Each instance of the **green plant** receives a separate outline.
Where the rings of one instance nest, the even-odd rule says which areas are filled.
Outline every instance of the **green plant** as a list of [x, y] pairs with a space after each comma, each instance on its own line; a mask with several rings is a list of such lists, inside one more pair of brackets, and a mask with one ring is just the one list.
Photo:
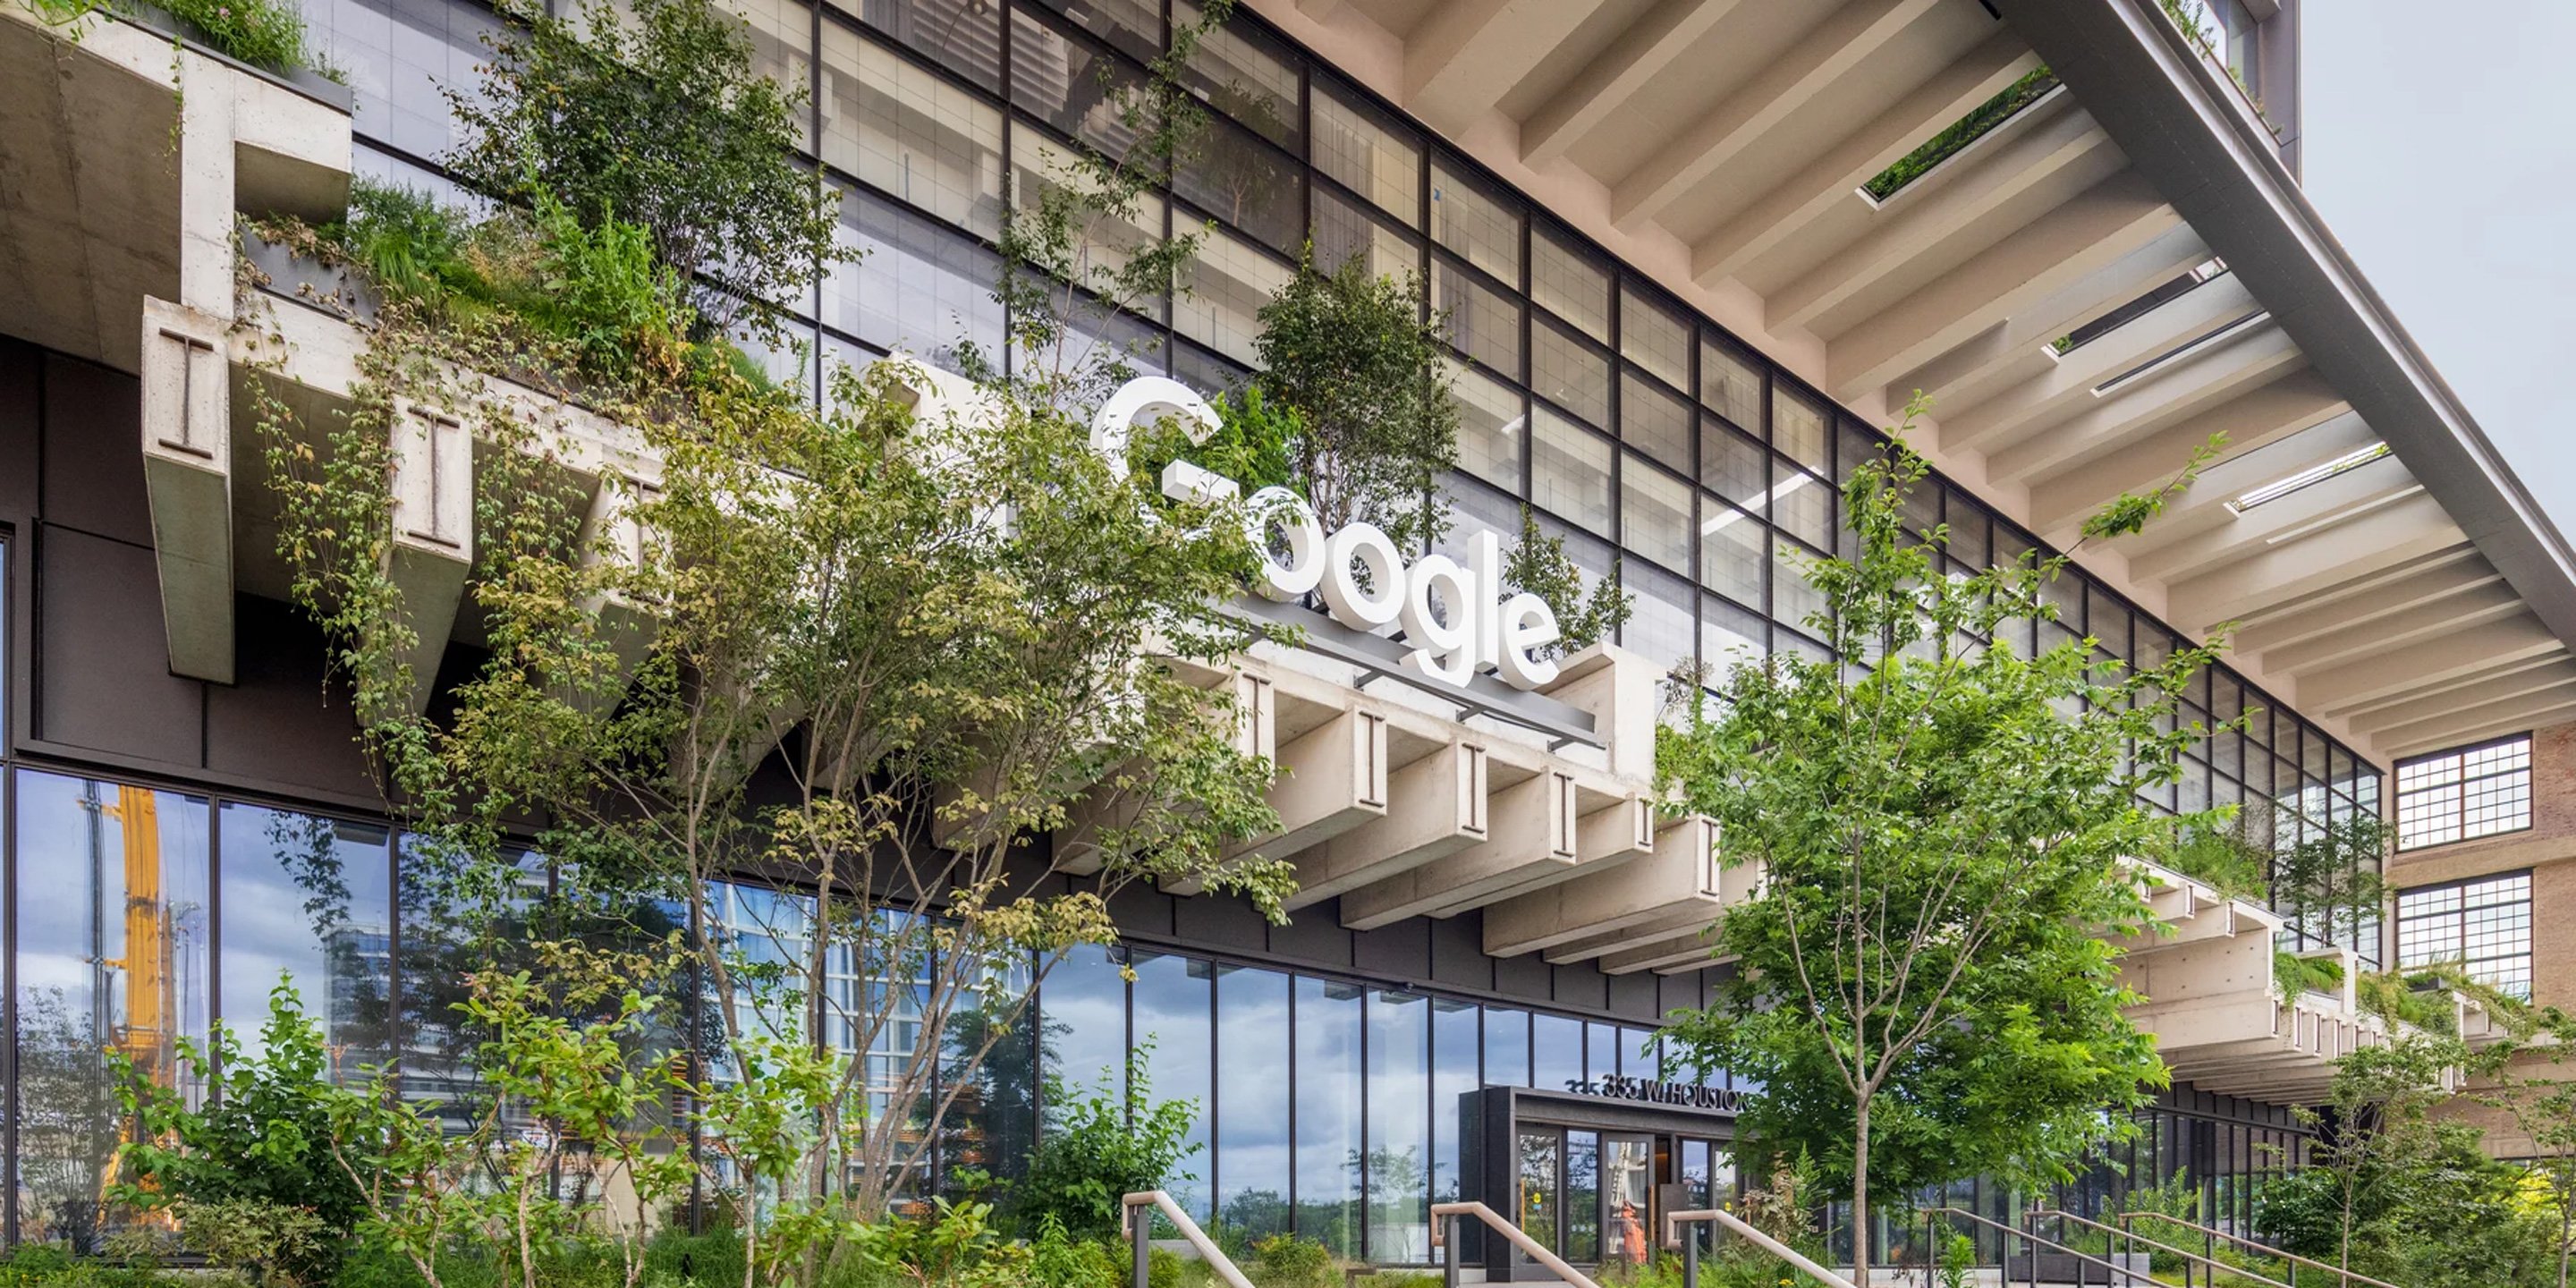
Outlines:
[[1941, 1288], [1968, 1288], [1977, 1259], [1975, 1242], [1963, 1233], [1951, 1232], [1940, 1246], [1938, 1275]]
[[536, 288], [522, 310], [529, 319], [567, 342], [588, 371], [610, 371], [677, 344], [690, 323], [676, 272], [659, 261], [647, 230], [607, 215], [587, 225], [550, 193], [540, 188], [533, 193], [538, 254]]
[[[1762, 864], [1762, 892], [1727, 911], [1712, 945], [1738, 967], [1704, 1010], [1677, 1012], [1665, 1034], [1701, 1063], [1752, 1076], [1765, 1090], [1738, 1119], [1748, 1134], [1782, 1148], [1811, 1148], [1830, 1185], [1851, 1195], [1854, 1229], [1869, 1230], [1872, 1178], [1900, 1193], [1982, 1174], [2028, 1183], [2063, 1179], [2093, 1146], [2135, 1132], [2127, 1114], [2167, 1078], [2152, 1041], [2125, 1014], [2138, 998], [2120, 984], [2115, 951], [2098, 932], [2150, 923], [2126, 860], [2169, 844], [2174, 824], [2141, 806], [2139, 788], [2177, 777], [2186, 739], [2167, 718], [2212, 649], [2182, 649], [2159, 667], [2101, 668], [2083, 640], [2022, 658], [2002, 624], [2048, 612], [2041, 584], [2063, 572], [2067, 557], [2028, 558], [1965, 577], [1938, 572], [1944, 528], [1917, 537], [1905, 499], [1929, 474], [1900, 431], [1888, 458], [1863, 464], [1842, 490], [1857, 555], [1793, 560], [1823, 601], [1805, 624], [1829, 643], [1822, 658], [1783, 653], [1725, 676], [1716, 713], [1693, 701], [1688, 725], [1662, 731], [1658, 766], [1685, 806], [1720, 822], [1732, 862]], [[2121, 499], [2083, 524], [2090, 536], [2141, 526], [2190, 478], [2199, 457], [2156, 494]], [[1855, 1281], [1867, 1285], [1869, 1251], [1856, 1249]]]
[[257, 1058], [248, 1057], [230, 1025], [217, 1023], [204, 1047], [182, 1039], [181, 1057], [202, 1084], [218, 1092], [196, 1105], [176, 1088], [146, 1079], [121, 1051], [108, 1056], [124, 1107], [137, 1129], [122, 1158], [125, 1173], [116, 1197], [137, 1206], [192, 1209], [218, 1225], [205, 1236], [224, 1253], [282, 1282], [311, 1285], [327, 1281], [364, 1209], [358, 1181], [332, 1162], [333, 1115], [340, 1091], [333, 1081], [333, 1056], [320, 1029], [307, 1019], [291, 981], [284, 976], [271, 991]]
[[766, 322], [768, 301], [790, 300], [832, 265], [854, 254], [836, 244], [837, 196], [792, 161], [800, 140], [794, 117], [803, 95], [753, 72], [751, 38], [740, 20], [710, 0], [584, 0], [577, 10], [550, 15], [543, 6], [512, 5], [476, 87], [444, 87], [468, 140], [443, 159], [469, 185], [534, 206], [540, 194], [561, 204], [583, 228], [599, 229], [623, 219], [643, 231], [658, 266], [683, 283], [708, 282], [721, 289], [699, 292], [695, 304], [708, 333], [723, 333], [741, 319]]
[[2330, 994], [2339, 993], [2345, 980], [2345, 970], [2341, 960], [2329, 957], [2304, 957], [2285, 949], [2277, 949], [2274, 953], [2274, 979], [2286, 996], [2295, 997], [2303, 991]]
[[1150, 1084], [1151, 1041], [1141, 1041], [1129, 1052], [1122, 1091], [1118, 1073], [1108, 1073], [1093, 1087], [1077, 1090], [1051, 1074], [1045, 1084], [1050, 1120], [1028, 1162], [1025, 1176], [1012, 1188], [1012, 1213], [1023, 1229], [1041, 1229], [1051, 1220], [1077, 1239], [1117, 1240], [1125, 1229], [1124, 1194], [1164, 1188], [1170, 1180], [1187, 1177], [1176, 1169], [1199, 1147], [1186, 1140], [1199, 1111], [1195, 1100], [1153, 1101]]
[[1873, 200], [1884, 201], [1942, 161], [1960, 151], [2058, 85], [2059, 81], [2046, 66], [2030, 71], [1861, 185]]
[[1191, 443], [1181, 428], [1168, 422], [1139, 427], [1129, 449], [1130, 467], [1143, 479], [1156, 485], [1166, 464], [1182, 458], [1239, 483], [1246, 495], [1268, 486], [1294, 486], [1295, 480], [1290, 452], [1300, 430], [1296, 412], [1265, 396], [1257, 383], [1236, 394], [1222, 394], [1210, 401], [1221, 425], [1203, 442]]
[[1335, 1276], [1331, 1252], [1322, 1242], [1283, 1232], [1258, 1240], [1253, 1245], [1253, 1266], [1249, 1274], [1263, 1288], [1329, 1288]]
[[2364, 927], [2380, 916], [2385, 887], [2381, 872], [2394, 847], [2395, 831], [2375, 813], [2356, 812], [2308, 828], [2302, 840], [2276, 856], [2273, 883], [2275, 906], [2293, 917], [2311, 937], [2346, 945], [2358, 943]]
[[1434, 497], [1435, 484], [1456, 463], [1459, 416], [1445, 362], [1444, 316], [1425, 314], [1423, 282], [1413, 275], [1401, 280], [1373, 276], [1362, 257], [1354, 257], [1329, 274], [1318, 270], [1309, 257], [1259, 312], [1257, 387], [1297, 416], [1298, 434], [1289, 447], [1295, 474], [1327, 533], [1358, 520], [1376, 524], [1405, 549], [1435, 540], [1447, 525]]
[[332, 1230], [310, 1209], [250, 1199], [230, 1198], [207, 1201], [180, 1199], [171, 1205], [184, 1245], [215, 1267], [234, 1271], [267, 1288], [304, 1288], [298, 1273], [333, 1263], [337, 1249], [332, 1246], [345, 1232]]
[[2206, 883], [2227, 897], [2260, 901], [2268, 897], [2271, 853], [2267, 838], [2259, 838], [2250, 831], [2241, 811], [2231, 808], [2189, 821], [2180, 831], [2170, 848], [2157, 858], [2162, 864], [2185, 876]]
[[[149, 0], [187, 25], [188, 33], [216, 52], [275, 73], [316, 66], [307, 42], [307, 30], [303, 10], [291, 0]], [[105, 6], [132, 12], [138, 7], [129, 0], [108, 0]], [[69, 6], [94, 10], [98, 5]]]
[[1546, 656], [1569, 654], [1611, 637], [1633, 612], [1634, 596], [1619, 585], [1617, 563], [1586, 592], [1580, 568], [1565, 551], [1563, 538], [1548, 535], [1541, 529], [1531, 508], [1522, 506], [1519, 540], [1506, 551], [1500, 577], [1504, 595], [1525, 592], [1536, 594], [1553, 609], [1559, 628], [1559, 639], [1543, 651]]

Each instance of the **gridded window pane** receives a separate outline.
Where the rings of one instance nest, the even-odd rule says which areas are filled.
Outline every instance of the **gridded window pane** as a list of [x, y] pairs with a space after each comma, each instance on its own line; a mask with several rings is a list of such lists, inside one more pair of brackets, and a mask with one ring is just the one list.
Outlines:
[[1312, 154], [1316, 169], [1380, 207], [1408, 227], [1418, 227], [1421, 189], [1420, 154], [1417, 145], [1376, 110], [1352, 102], [1320, 83], [1315, 86], [1312, 102], [1314, 136]]
[[1430, 196], [1430, 230], [1434, 239], [1501, 281], [1517, 287], [1520, 280], [1520, 214], [1508, 198], [1492, 193], [1435, 161]]
[[1450, 343], [1485, 368], [1517, 382], [1521, 377], [1521, 307], [1514, 299], [1491, 288], [1443, 257], [1434, 257], [1431, 306], [1435, 314], [1444, 317]]
[[1088, 143], [1107, 156], [1125, 156], [1136, 144], [1140, 133], [1121, 117], [1120, 100], [1146, 92], [1139, 70], [1067, 34], [1027, 9], [1011, 9], [1013, 59], [1010, 97], [1015, 106], [1040, 118], [1058, 131]]
[[1758, 613], [1712, 597], [1703, 597], [1701, 604], [1701, 656], [1712, 684], [1722, 679], [1728, 668], [1740, 663], [1759, 663], [1767, 653], [1768, 625]]
[[1460, 407], [1459, 464], [1462, 469], [1517, 496], [1520, 489], [1525, 420], [1522, 394], [1486, 375], [1452, 364], [1453, 394]]
[[1532, 502], [1566, 521], [1601, 535], [1610, 533], [1611, 505], [1611, 445], [1607, 440], [1543, 408], [1534, 416]]
[[1730, 346], [1713, 341], [1703, 341], [1701, 348], [1701, 402], [1740, 429], [1757, 436], [1763, 432], [1762, 405], [1763, 376], [1761, 367]]
[[2528, 734], [2400, 762], [2397, 767], [2397, 802], [2399, 849], [2409, 849], [2519, 830], [2531, 826], [2530, 739]]
[[1339, 269], [1354, 256], [1365, 256], [1365, 270], [1374, 276], [1400, 279], [1420, 272], [1421, 255], [1414, 237], [1391, 227], [1333, 191], [1318, 187], [1313, 197], [1312, 255], [1317, 268], [1328, 273]]
[[998, 352], [1002, 339], [1001, 309], [991, 296], [999, 270], [998, 260], [974, 241], [869, 195], [852, 193], [842, 202], [840, 235], [866, 253], [858, 262], [838, 265], [825, 296], [827, 322], [882, 350], [906, 352], [938, 366], [956, 369], [960, 342], [971, 340], [989, 354]]
[[915, 206], [988, 236], [999, 233], [1002, 186], [1002, 113], [872, 41], [833, 22], [825, 26], [824, 114], [824, 160]]
[[1367, 1155], [1368, 1222], [1365, 1255], [1379, 1263], [1418, 1264], [1430, 1262], [1428, 1178], [1422, 1165], [1431, 1154], [1431, 1003], [1427, 996], [1377, 989], [1367, 995]]
[[[809, 89], [812, 48], [813, 10], [809, 4], [793, 0], [730, 0], [730, 6], [745, 19], [752, 47], [752, 68], [757, 74], [767, 76], [794, 95]], [[810, 153], [812, 149], [811, 106], [794, 112], [799, 146]]]
[[1620, 414], [1621, 437], [1628, 444], [1641, 450], [1657, 463], [1686, 474], [1691, 470], [1693, 415], [1690, 408], [1679, 399], [1631, 373], [1623, 372]]
[[1593, 337], [1606, 342], [1609, 335], [1609, 277], [1593, 258], [1551, 229], [1541, 228], [1532, 235], [1531, 293], [1533, 300]]
[[1300, 977], [1295, 982], [1294, 1038], [1296, 1073], [1294, 1087], [1296, 1230], [1302, 1236], [1323, 1241], [1338, 1258], [1360, 1258], [1359, 1174], [1348, 1165], [1362, 1150], [1362, 988], [1353, 984]]
[[[1075, 270], [1087, 283], [1096, 285], [1105, 272], [1115, 272], [1162, 238], [1164, 201], [1150, 192], [1138, 195], [1127, 218], [1090, 220], [1076, 230]], [[1072, 152], [1025, 123], [1013, 122], [1010, 131], [1014, 200], [1022, 210], [1036, 210], [1051, 192], [1062, 186], [1081, 190], [1089, 182], [1077, 168]], [[1160, 293], [1151, 297], [1118, 301], [1125, 306], [1161, 319], [1165, 303]]]
[[1621, 544], [1630, 551], [1687, 576], [1691, 566], [1693, 489], [1681, 479], [1653, 467], [1633, 453], [1628, 453], [1621, 474], [1622, 500], [1620, 515]]
[[1290, 977], [1282, 973], [1220, 964], [1216, 969], [1217, 1043], [1216, 1150], [1214, 1159], [1219, 1213], [1228, 1224], [1248, 1234], [1273, 1235], [1288, 1230], [1287, 1189], [1293, 1161], [1286, 1108], [1291, 1102]]
[[867, 25], [992, 91], [1000, 87], [1000, 7], [987, 0], [833, 0], [835, 7], [854, 11]]
[[1675, 389], [1689, 389], [1690, 329], [1681, 316], [1623, 284], [1620, 337], [1623, 355]]
[[290, 979], [341, 1058], [331, 1075], [335, 1081], [355, 1081], [392, 1057], [392, 892], [388, 833], [384, 828], [247, 805], [227, 804], [219, 811], [220, 885], [218, 1016], [235, 1027], [249, 1056], [264, 1050], [257, 1024], [268, 1012], [268, 994], [283, 978]]
[[1802, 540], [1821, 548], [1830, 544], [1833, 534], [1833, 488], [1821, 479], [1788, 467], [1785, 463], [1775, 462], [1775, 475], [1780, 481], [1771, 491], [1775, 522]]
[[[1211, 106], [1261, 135], [1293, 151], [1302, 141], [1299, 122], [1299, 70], [1291, 53], [1246, 23], [1222, 23], [1201, 37], [1184, 73], [1184, 81]], [[1199, 6], [1187, 0], [1175, 0], [1172, 17], [1176, 24], [1193, 24], [1202, 20]]]
[[1175, 173], [1174, 192], [1215, 217], [1284, 253], [1295, 253], [1302, 243], [1305, 173], [1303, 166], [1270, 144], [1224, 119], [1209, 119], [1203, 139]]
[[1776, 596], [1775, 619], [1812, 634], [1821, 633], [1821, 628], [1809, 620], [1824, 611], [1827, 602], [1808, 580], [1807, 569], [1815, 556], [1776, 534], [1773, 538]]
[[2397, 901], [2398, 964], [2402, 969], [2448, 963], [2462, 965], [2472, 978], [2519, 997], [2529, 998], [2531, 982], [2531, 880], [2528, 871], [2479, 878], [2447, 885], [2400, 891]]
[[1695, 661], [1695, 611], [1690, 584], [1683, 579], [1631, 561], [1622, 565], [1623, 587], [1633, 594], [1633, 614], [1621, 629], [1621, 646], [1646, 658], [1662, 674]]
[[1188, 288], [1175, 298], [1176, 330], [1242, 363], [1257, 363], [1255, 341], [1261, 330], [1257, 313], [1292, 276], [1291, 269], [1221, 230], [1206, 237], [1185, 271]]
[[1774, 445], [1803, 467], [1821, 473], [1828, 470], [1829, 416], [1820, 407], [1785, 387], [1775, 387], [1772, 400], [1772, 432]]
[[1704, 585], [1758, 612], [1766, 609], [1765, 576], [1769, 560], [1768, 533], [1761, 523], [1714, 500], [1703, 502], [1704, 518], [1701, 525], [1701, 579]]
[[433, 158], [467, 141], [441, 88], [479, 94], [478, 67], [491, 57], [483, 38], [498, 31], [500, 23], [489, 7], [462, 4], [386, 5], [377, 0], [306, 0], [301, 6], [312, 47], [344, 75], [353, 99], [353, 126], [359, 134], [416, 156]]
[[1705, 420], [1702, 427], [1700, 470], [1702, 484], [1758, 517], [1765, 513], [1768, 501], [1769, 454], [1757, 444], [1713, 419]]
[[1532, 322], [1532, 385], [1533, 391], [1597, 425], [1608, 424], [1610, 356], [1542, 317]]
[[[1130, 1028], [1139, 1048], [1150, 1042], [1149, 1073], [1151, 1093], [1156, 1100], [1189, 1100], [1205, 1106], [1213, 1090], [1212, 963], [1182, 956], [1138, 951], [1134, 958]], [[1178, 1168], [1166, 1183], [1185, 1209], [1202, 1220], [1213, 1215], [1207, 1167]], [[1207, 1120], [1202, 1116], [1194, 1121], [1185, 1139], [1194, 1160], [1204, 1160], [1209, 1145]]]
[[[1139, 60], [1151, 60], [1163, 46], [1163, 30], [1160, 6], [1155, 0], [1037, 0], [1042, 4], [1070, 19], [1090, 35]], [[1015, 47], [1014, 75], [1020, 73], [1021, 51]]]

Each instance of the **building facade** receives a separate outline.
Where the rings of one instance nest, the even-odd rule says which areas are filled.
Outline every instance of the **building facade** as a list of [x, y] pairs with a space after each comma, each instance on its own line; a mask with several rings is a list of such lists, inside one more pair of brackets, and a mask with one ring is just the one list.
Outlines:
[[[2350, 1001], [2279, 994], [2273, 944], [2373, 968], [2449, 960], [2546, 1001], [2575, 984], [2532, 909], [2556, 896], [2569, 726], [2537, 727], [2576, 694], [2576, 583], [2567, 549], [2297, 194], [2296, 4], [2141, 0], [1655, 0], [1255, 0], [1189, 62], [1213, 135], [1153, 198], [1139, 240], [1208, 228], [1185, 288], [1110, 325], [1146, 366], [1212, 392], [1247, 377], [1260, 307], [1305, 254], [1421, 276], [1450, 329], [1463, 420], [1450, 545], [1536, 517], [1593, 577], [1617, 577], [1636, 603], [1615, 644], [1643, 673], [1823, 649], [1805, 619], [1818, 602], [1779, 556], [1845, 548], [1836, 495], [1914, 390], [1933, 398], [1913, 441], [1943, 472], [1914, 498], [1960, 568], [2073, 546], [2082, 515], [2227, 435], [2214, 466], [2155, 528], [2077, 555], [2023, 649], [2089, 637], [2107, 657], [2147, 665], [2234, 622], [2235, 653], [2188, 694], [2182, 719], [2211, 728], [2156, 809], [2236, 808], [2285, 849], [2354, 814], [2386, 814], [2401, 830], [2392, 917], [2326, 925], [2175, 886], [2201, 934], [2150, 959], [2145, 1013], [2183, 1076], [2076, 1200], [2180, 1178], [2241, 1221], [2260, 1177], [2299, 1158], [2293, 1104], [2341, 1048], [2386, 1037]], [[469, 1096], [443, 1015], [454, 941], [358, 756], [317, 632], [291, 610], [236, 480], [219, 676], [179, 656], [203, 617], [183, 587], [149, 356], [130, 343], [145, 299], [182, 299], [191, 260], [61, 283], [60, 239], [166, 238], [154, 221], [78, 231], [118, 195], [62, 170], [57, 193], [0, 247], [0, 728], [9, 1238], [95, 1247], [117, 1127], [101, 1047], [168, 1064], [171, 1039], [255, 1022], [282, 978], [324, 1019], [341, 1075], [391, 1059], [421, 1095]], [[1732, 1110], [1761, 1089], [1669, 1058], [1653, 1030], [1711, 987], [1696, 921], [1572, 918], [1590, 836], [1561, 845], [1567, 873], [1471, 896], [1351, 883], [1274, 928], [1231, 901], [1141, 891], [1115, 907], [1124, 945], [1075, 955], [1046, 981], [1034, 1047], [987, 1073], [943, 1159], [1006, 1171], [1042, 1119], [1041, 1072], [1112, 1087], [1144, 1047], [1154, 1095], [1203, 1105], [1184, 1205], [1253, 1233], [1293, 1229], [1371, 1263], [1428, 1262], [1430, 1202], [1481, 1197], [1580, 1263], [1636, 1256], [1637, 1217], [1718, 1200], [1734, 1188]], [[1123, 144], [1099, 86], [1138, 77], [1192, 0], [748, 0], [761, 68], [809, 94], [801, 131], [859, 258], [793, 306], [792, 344], [764, 357], [788, 381], [897, 352], [950, 364], [962, 340], [1002, 348], [995, 236], [1069, 149]], [[342, 121], [341, 174], [450, 194], [438, 158], [461, 141], [443, 90], [469, 90], [498, 16], [478, 0], [307, 0], [307, 21], [348, 90], [294, 84], [291, 110]], [[84, 84], [2, 77], [66, 136], [5, 144], [30, 173], [56, 175], [40, 152], [162, 148], [148, 95], [83, 113]], [[718, 899], [734, 934], [792, 949], [800, 896], [745, 883]], [[14, 21], [6, 67], [93, 57], [100, 77], [148, 73]], [[530, 856], [526, 915], [549, 916], [572, 876]], [[923, 1036], [899, 1024], [860, 1058], [898, 1060]], [[1648, 829], [1636, 867], [1693, 861]], [[1955, 1197], [2001, 1219], [2014, 1197], [1981, 1184]], [[1448, 710], [1451, 743], [1492, 726]]]

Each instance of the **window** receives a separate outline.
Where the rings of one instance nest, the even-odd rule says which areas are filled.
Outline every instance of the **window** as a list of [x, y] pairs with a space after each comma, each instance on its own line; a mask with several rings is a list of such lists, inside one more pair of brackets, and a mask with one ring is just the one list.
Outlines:
[[2531, 876], [2525, 871], [2399, 892], [2397, 920], [2400, 969], [2446, 963], [2461, 964], [2473, 979], [2527, 1000], [2531, 986]]
[[2397, 821], [2400, 850], [2478, 838], [2530, 827], [2530, 736], [2523, 735], [2399, 762], [2397, 769]]

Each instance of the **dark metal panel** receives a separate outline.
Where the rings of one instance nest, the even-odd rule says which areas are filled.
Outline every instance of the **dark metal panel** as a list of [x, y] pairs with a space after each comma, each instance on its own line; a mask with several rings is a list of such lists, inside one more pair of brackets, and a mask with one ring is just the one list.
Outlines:
[[1291, 913], [1287, 924], [1270, 928], [1269, 936], [1270, 952], [1295, 961], [1348, 970], [1353, 966], [1352, 935], [1340, 925], [1338, 898]]
[[[41, 515], [47, 522], [144, 546], [152, 542], [140, 444], [139, 381], [134, 377], [50, 352], [43, 358], [43, 445]], [[157, 581], [146, 581], [146, 592], [158, 601]], [[166, 661], [151, 669], [166, 671]]]
[[1609, 1009], [1608, 978], [1593, 964], [1586, 962], [1553, 967], [1552, 998], [1560, 1004], [1589, 1011], [1601, 1011]]
[[37, 348], [15, 341], [0, 340], [0, 523], [23, 523], [33, 518], [37, 502], [42, 366]]
[[1553, 1001], [1553, 970], [1540, 955], [1532, 953], [1514, 957], [1493, 959], [1494, 987], [1498, 993], [1538, 1001]]
[[201, 767], [203, 747], [202, 684], [170, 675], [155, 563], [152, 550], [45, 524], [38, 528], [35, 725], [45, 740], [126, 756], [191, 772]]
[[281, 795], [367, 796], [377, 790], [356, 738], [356, 725], [342, 685], [324, 682], [325, 644], [310, 623], [285, 605], [244, 595], [236, 600], [239, 641], [236, 686], [207, 686], [205, 751], [208, 768], [238, 780], [269, 784]]
[[1431, 973], [1430, 928], [1435, 923], [1429, 918], [1413, 918], [1377, 929], [1354, 933], [1353, 962], [1355, 969], [1366, 973], [1398, 979], [1419, 979]]
[[1647, 971], [1632, 974], [1607, 977], [1609, 1008], [1613, 1013], [1649, 1024], [1657, 1023], [1662, 1015], [1658, 1005], [1658, 976]]
[[1481, 991], [1496, 990], [1496, 964], [1482, 950], [1481, 910], [1450, 918], [1429, 921], [1431, 978], [1438, 983]]

